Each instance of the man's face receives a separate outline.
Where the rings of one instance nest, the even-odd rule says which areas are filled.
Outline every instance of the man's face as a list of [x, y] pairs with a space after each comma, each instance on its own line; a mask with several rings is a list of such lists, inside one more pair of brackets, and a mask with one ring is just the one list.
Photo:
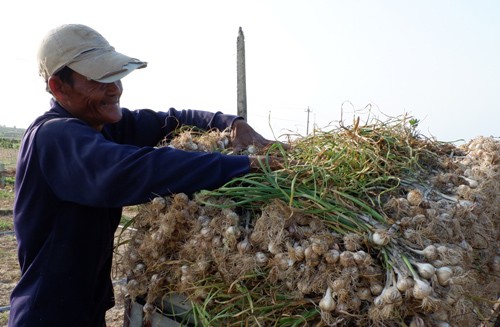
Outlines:
[[77, 118], [81, 119], [96, 129], [101, 130], [104, 124], [118, 122], [122, 117], [119, 101], [123, 90], [121, 80], [111, 83], [103, 83], [91, 80], [78, 73], [73, 72], [73, 85], [64, 84], [64, 97], [61, 99], [57, 99], [64, 108], [70, 112]]

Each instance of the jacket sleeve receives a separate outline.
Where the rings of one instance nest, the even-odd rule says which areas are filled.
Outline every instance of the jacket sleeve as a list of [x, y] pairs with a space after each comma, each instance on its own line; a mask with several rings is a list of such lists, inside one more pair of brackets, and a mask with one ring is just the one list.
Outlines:
[[221, 131], [232, 126], [234, 120], [243, 118], [237, 116], [225, 114], [218, 112], [215, 113], [206, 111], [196, 110], [178, 110], [171, 108], [166, 112], [156, 111], [145, 109], [131, 111], [126, 108], [122, 109], [123, 117], [118, 123], [107, 126], [106, 129], [112, 139], [119, 143], [141, 146], [155, 146], [162, 140], [169, 137], [174, 130], [179, 127], [184, 125], [195, 126], [204, 130], [216, 129]]
[[[190, 194], [203, 189], [212, 189], [221, 186], [232, 178], [249, 172], [249, 161], [247, 156], [230, 156], [217, 153], [203, 153], [187, 152], [166, 147], [158, 148], [117, 143], [106, 139], [103, 135], [77, 119], [55, 119], [47, 122], [39, 128], [36, 138], [36, 148], [40, 167], [48, 184], [57, 197], [65, 201], [75, 202], [83, 205], [103, 207], [117, 207], [147, 202], [155, 196], [182, 192]], [[182, 121], [191, 122], [189, 118], [184, 117]]]

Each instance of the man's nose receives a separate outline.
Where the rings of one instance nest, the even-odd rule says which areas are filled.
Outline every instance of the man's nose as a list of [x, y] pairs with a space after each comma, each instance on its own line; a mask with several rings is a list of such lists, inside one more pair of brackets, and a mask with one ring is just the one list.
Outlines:
[[122, 90], [122, 85], [121, 80], [119, 80], [114, 82], [108, 83], [106, 83], [106, 89], [107, 93], [114, 94], [121, 94]]

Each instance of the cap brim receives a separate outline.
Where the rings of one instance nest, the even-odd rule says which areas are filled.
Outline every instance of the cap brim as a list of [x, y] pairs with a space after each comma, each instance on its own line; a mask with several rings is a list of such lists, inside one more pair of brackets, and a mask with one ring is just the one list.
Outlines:
[[67, 65], [67, 66], [83, 76], [96, 81], [104, 83], [111, 83], [121, 79], [136, 69], [147, 67], [147, 63], [134, 58], [129, 57], [113, 50], [101, 53], [97, 55], [88, 57], [81, 60], [75, 61]]

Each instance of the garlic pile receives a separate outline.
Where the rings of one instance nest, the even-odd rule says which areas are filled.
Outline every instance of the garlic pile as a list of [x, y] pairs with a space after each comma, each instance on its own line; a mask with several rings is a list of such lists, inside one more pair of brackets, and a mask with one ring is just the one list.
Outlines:
[[[160, 197], [141, 207], [133, 225], [137, 230], [129, 244], [124, 263], [128, 280], [126, 291], [133, 297], [145, 297], [148, 309], [153, 307], [168, 293], [181, 293], [191, 301], [199, 316], [204, 325], [265, 325], [288, 326], [293, 323], [306, 326], [326, 325], [333, 326], [432, 326], [475, 326], [487, 319], [500, 287], [500, 143], [496, 139], [479, 137], [456, 151], [462, 156], [442, 156], [428, 183], [406, 184], [386, 197], [382, 210], [391, 219], [392, 225], [373, 227], [368, 233], [362, 230], [347, 232], [333, 230], [319, 218], [292, 208], [286, 203], [276, 200], [257, 210], [242, 209], [223, 197], [204, 198], [179, 194], [164, 198]], [[184, 135], [182, 146], [172, 141], [175, 147], [199, 149], [200, 142]], [[225, 141], [211, 143], [226, 146]]]

